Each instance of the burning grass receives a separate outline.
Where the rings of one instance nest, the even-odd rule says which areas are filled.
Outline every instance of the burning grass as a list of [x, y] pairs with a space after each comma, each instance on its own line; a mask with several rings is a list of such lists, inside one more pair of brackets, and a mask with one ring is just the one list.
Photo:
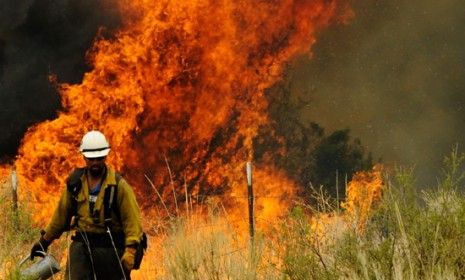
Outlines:
[[[210, 205], [211, 212], [207, 215], [192, 211], [187, 215], [174, 217], [156, 229], [157, 234], [149, 237], [150, 249], [145, 259], [141, 270], [133, 273], [134, 279], [462, 279], [465, 275], [465, 253], [461, 246], [465, 241], [465, 198], [460, 190], [464, 176], [462, 172], [465, 158], [455, 150], [447, 159], [445, 178], [436, 188], [420, 192], [414, 188], [412, 170], [398, 170], [384, 179], [385, 187], [382, 192], [371, 192], [379, 196], [379, 200], [371, 204], [369, 213], [362, 220], [359, 215], [362, 211], [352, 211], [356, 205], [366, 210], [366, 201], [370, 196], [361, 202], [352, 204], [352, 208], [336, 207], [320, 192], [318, 207], [301, 204], [293, 208], [282, 218], [257, 232], [253, 243], [248, 239], [247, 231], [241, 233], [224, 211], [218, 211], [214, 205]], [[8, 182], [3, 182], [0, 202], [2, 245], [4, 249], [0, 255], [2, 266], [2, 279], [18, 279], [14, 269], [19, 260], [28, 253], [30, 246], [37, 236], [38, 229], [29, 224], [31, 214], [21, 206], [17, 214], [12, 212]], [[372, 190], [370, 183], [379, 180], [372, 172], [373, 178], [364, 173], [359, 176], [365, 184], [359, 184], [359, 192]], [[52, 253], [65, 261], [66, 239], [52, 245]], [[351, 219], [354, 215], [358, 218], [356, 223]], [[63, 274], [59, 273], [56, 279], [62, 279]], [[20, 215], [21, 219], [14, 219], [14, 215]]]

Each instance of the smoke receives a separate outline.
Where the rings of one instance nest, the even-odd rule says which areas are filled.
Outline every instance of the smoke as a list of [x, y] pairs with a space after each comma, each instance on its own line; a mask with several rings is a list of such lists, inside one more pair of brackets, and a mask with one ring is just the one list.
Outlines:
[[2, 9], [0, 12], [0, 28], [1, 33], [14, 29], [24, 21], [27, 15], [27, 10], [32, 6], [33, 1], [10, 1], [2, 0], [0, 2]]
[[381, 158], [391, 166], [415, 166], [420, 183], [432, 186], [436, 184], [436, 178], [441, 175], [442, 161], [456, 143], [463, 152], [465, 145], [465, 41], [465, 6], [461, 0], [406, 0], [384, 1], [362, 0], [353, 4], [355, 16], [347, 26], [334, 26], [327, 32], [322, 33], [314, 48], [312, 59], [304, 58], [295, 64], [290, 74], [294, 95], [307, 100], [309, 104], [302, 114], [302, 120], [314, 121], [329, 129], [350, 129], [355, 137], [359, 137], [376, 158]]
[[[88, 68], [85, 58], [86, 51], [90, 48], [95, 37], [100, 32], [102, 36], [107, 36], [120, 24], [118, 11], [112, 0], [101, 1], [95, 0], [48, 0], [44, 1], [8, 0], [0, 0], [0, 67], [0, 131], [0, 156], [11, 156], [15, 155], [21, 139], [28, 127], [35, 123], [48, 119], [52, 119], [56, 116], [56, 112], [60, 107], [60, 99], [57, 91], [49, 80], [50, 75], [56, 75], [59, 82], [78, 83]], [[104, 30], [98, 31], [101, 26]]]

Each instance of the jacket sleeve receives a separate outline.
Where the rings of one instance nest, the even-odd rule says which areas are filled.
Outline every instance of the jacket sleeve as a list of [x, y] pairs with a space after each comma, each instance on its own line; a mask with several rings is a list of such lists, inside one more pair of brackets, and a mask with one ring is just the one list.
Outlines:
[[64, 231], [69, 230], [70, 225], [72, 216], [71, 209], [71, 205], [72, 199], [71, 195], [65, 187], [58, 202], [51, 220], [45, 229], [47, 235], [55, 239], [59, 238]]
[[131, 186], [123, 179], [119, 183], [118, 187], [117, 200], [119, 206], [122, 226], [125, 236], [125, 246], [133, 245], [139, 243], [142, 237], [143, 231], [142, 233], [141, 217], [140, 210], [134, 193]]

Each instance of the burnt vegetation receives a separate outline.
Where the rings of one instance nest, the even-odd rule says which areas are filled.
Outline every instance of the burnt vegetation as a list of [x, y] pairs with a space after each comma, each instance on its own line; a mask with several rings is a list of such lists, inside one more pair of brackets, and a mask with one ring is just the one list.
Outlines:
[[328, 133], [319, 124], [312, 122], [307, 123], [302, 121], [300, 114], [305, 106], [311, 106], [309, 102], [293, 97], [290, 85], [282, 81], [267, 91], [269, 106], [270, 123], [266, 126], [261, 127], [260, 132], [254, 143], [255, 159], [259, 164], [271, 162], [279, 168], [286, 170], [287, 174], [303, 187], [303, 194], [305, 198], [309, 198], [312, 187], [323, 186], [325, 191], [332, 197], [343, 199], [345, 194], [345, 181], [350, 181], [354, 172], [370, 169], [373, 165], [373, 160], [371, 155], [357, 138], [353, 139], [350, 135], [350, 129], [338, 130]]

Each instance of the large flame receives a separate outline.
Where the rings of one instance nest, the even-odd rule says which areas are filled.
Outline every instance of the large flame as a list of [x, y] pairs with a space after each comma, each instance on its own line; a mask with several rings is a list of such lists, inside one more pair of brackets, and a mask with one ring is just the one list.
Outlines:
[[[120, 1], [119, 5], [123, 15], [123, 27], [112, 40], [98, 39], [88, 56], [94, 69], [85, 74], [81, 85], [60, 84], [62, 108], [57, 119], [41, 123], [30, 129], [23, 140], [16, 165], [22, 184], [33, 194], [37, 204], [35, 219], [40, 223], [45, 223], [55, 205], [58, 193], [66, 176], [74, 167], [83, 163], [77, 148], [83, 134], [90, 129], [100, 129], [109, 138], [112, 148], [109, 163], [123, 173], [135, 187], [140, 201], [146, 210], [159, 200], [154, 190], [144, 178], [147, 174], [165, 202], [183, 198], [186, 188], [190, 198], [202, 195], [218, 195], [227, 206], [234, 206], [235, 196], [244, 186], [244, 162], [253, 158], [251, 143], [259, 127], [267, 122], [267, 102], [263, 92], [279, 79], [284, 64], [295, 56], [309, 51], [318, 30], [336, 20], [344, 20], [349, 11], [344, 0], [218, 1], [199, 0], [195, 1]], [[270, 165], [257, 169], [264, 183], [259, 185], [268, 196], [278, 197], [274, 203], [262, 203], [263, 213], [280, 213], [279, 209], [287, 205], [295, 192], [294, 184]]]

